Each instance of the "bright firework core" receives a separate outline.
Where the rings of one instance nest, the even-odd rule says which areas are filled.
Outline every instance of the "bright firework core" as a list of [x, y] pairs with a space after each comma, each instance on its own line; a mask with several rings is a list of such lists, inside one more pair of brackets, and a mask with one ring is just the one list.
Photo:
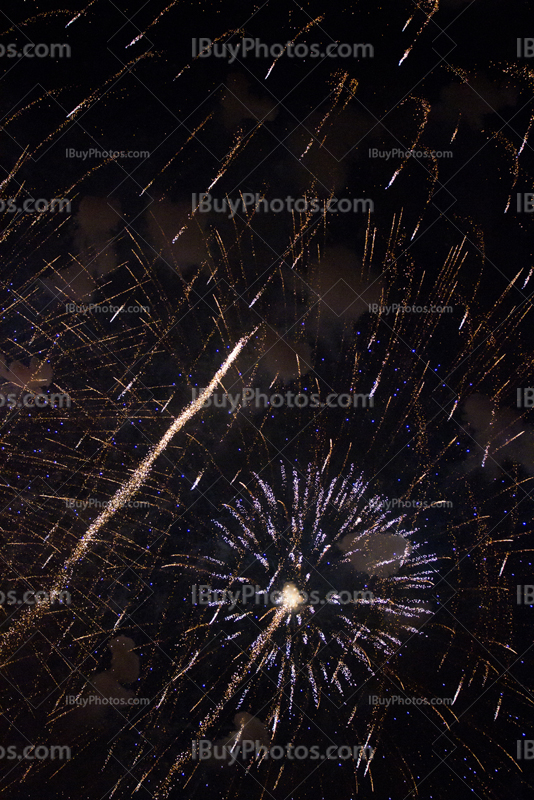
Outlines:
[[304, 604], [305, 598], [301, 593], [297, 586], [294, 583], [290, 582], [284, 585], [279, 597], [276, 602], [276, 604], [281, 606], [289, 611], [296, 611]]

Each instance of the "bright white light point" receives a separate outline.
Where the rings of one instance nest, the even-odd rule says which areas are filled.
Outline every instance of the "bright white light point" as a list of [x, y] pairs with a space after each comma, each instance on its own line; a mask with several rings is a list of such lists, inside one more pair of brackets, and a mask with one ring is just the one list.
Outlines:
[[112, 322], [115, 318], [122, 310], [124, 308], [125, 304], [123, 304], [114, 315], [111, 319], [110, 322]]
[[280, 599], [277, 604], [282, 606], [287, 609], [293, 611], [302, 606], [304, 602], [304, 598], [295, 584], [290, 582], [285, 584], [282, 590]]

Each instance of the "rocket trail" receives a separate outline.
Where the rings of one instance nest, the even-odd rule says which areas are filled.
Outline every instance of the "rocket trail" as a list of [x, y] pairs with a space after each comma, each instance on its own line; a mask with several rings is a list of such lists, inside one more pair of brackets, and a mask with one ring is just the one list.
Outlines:
[[172, 439], [183, 427], [202, 407], [204, 403], [213, 393], [243, 348], [255, 332], [255, 330], [240, 339], [205, 389], [172, 423], [156, 445], [125, 484], [119, 489], [104, 510], [89, 527], [66, 561], [47, 598], [27, 611], [2, 638], [3, 647], [24, 630], [30, 623], [34, 623], [46, 612], [54, 598], [68, 585], [75, 564], [82, 559], [91, 546], [101, 528], [120, 510], [143, 485], [147, 479], [154, 463], [168, 445]]

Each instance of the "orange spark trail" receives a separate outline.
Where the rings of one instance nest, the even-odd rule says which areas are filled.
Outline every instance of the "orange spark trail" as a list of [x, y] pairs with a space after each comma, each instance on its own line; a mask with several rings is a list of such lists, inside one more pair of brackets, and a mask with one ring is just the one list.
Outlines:
[[30, 623], [35, 623], [46, 611], [55, 597], [67, 586], [75, 565], [87, 552], [101, 528], [124, 506], [146, 481], [154, 463], [168, 445], [177, 432], [201, 409], [204, 403], [213, 393], [243, 348], [255, 332], [254, 330], [250, 334], [240, 339], [214, 376], [208, 386], [172, 423], [156, 445], [125, 484], [118, 489], [108, 505], [90, 526], [66, 561], [47, 598], [27, 611], [2, 638], [3, 645], [24, 631]]

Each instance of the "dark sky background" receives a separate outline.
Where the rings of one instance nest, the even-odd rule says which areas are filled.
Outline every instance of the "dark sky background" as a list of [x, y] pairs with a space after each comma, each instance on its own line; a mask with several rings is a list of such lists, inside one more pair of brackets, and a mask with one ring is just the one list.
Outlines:
[[[110, 668], [109, 640], [118, 630], [134, 639], [141, 660], [141, 695], [157, 698], [194, 616], [188, 604], [192, 578], [162, 569], [176, 551], [228, 558], [210, 524], [235, 497], [234, 474], [259, 471], [276, 486], [280, 462], [321, 465], [333, 440], [332, 477], [346, 469], [346, 447], [355, 448], [348, 462], [377, 479], [372, 491], [400, 497], [420, 481], [426, 498], [453, 497], [452, 512], [429, 511], [418, 518], [420, 548], [442, 559], [431, 598], [435, 624], [428, 636], [415, 637], [395, 659], [408, 695], [450, 696], [465, 673], [457, 725], [445, 747], [434, 724], [405, 709], [384, 715], [371, 783], [345, 763], [312, 772], [306, 764], [289, 765], [277, 787], [270, 771], [252, 775], [199, 768], [184, 787], [177, 778], [170, 797], [320, 798], [336, 792], [340, 798], [528, 798], [533, 791], [530, 762], [514, 763], [517, 738], [532, 738], [532, 606], [516, 606], [515, 586], [531, 582], [533, 412], [517, 421], [516, 388], [529, 385], [532, 359], [531, 288], [509, 283], [532, 267], [532, 215], [516, 209], [516, 193], [533, 192], [531, 140], [517, 156], [533, 115], [534, 58], [517, 58], [517, 38], [534, 36], [533, 3], [448, 0], [429, 18], [431, 3], [343, 4], [267, 2], [263, 5], [177, 2], [168, 8], [158, 0], [122, 5], [96, 0], [86, 4], [7, 3], [0, 9], [0, 43], [68, 43], [70, 59], [0, 57], [0, 173], [4, 200], [20, 187], [21, 196], [71, 198], [71, 215], [40, 220], [2, 215], [2, 332], [7, 363], [37, 354], [54, 365], [54, 388], [75, 397], [72, 414], [16, 412], [0, 422], [5, 462], [4, 585], [18, 587], [50, 580], [96, 514], [67, 515], [50, 497], [111, 497], [190, 398], [190, 386], [205, 386], [236, 339], [263, 322], [292, 344], [305, 343], [312, 366], [298, 382], [301, 391], [330, 388], [368, 392], [385, 364], [376, 406], [352, 417], [339, 408], [316, 422], [305, 414], [240, 412], [233, 426], [215, 409], [192, 421], [187, 442], [175, 445], [148, 489], [150, 511], [118, 520], [73, 577], [74, 608], [47, 614], [6, 663], [2, 742], [48, 741], [71, 734], [76, 758], [56, 772], [50, 765], [2, 770], [6, 797], [99, 798], [130, 796], [147, 763], [157, 764], [138, 796], [151, 797], [180, 749], [187, 748], [201, 717], [190, 710], [214, 675], [228, 676], [229, 647], [211, 645], [187, 702], [176, 698], [158, 715], [152, 707], [129, 726], [114, 722], [65, 734], [52, 720], [67, 684], [76, 694], [89, 674]], [[218, 272], [212, 282], [197, 264], [177, 269], [151, 236], [148, 212], [157, 202], [191, 205], [191, 195], [208, 190], [240, 133], [248, 138], [211, 192], [217, 199], [256, 191], [271, 199], [313, 191], [320, 197], [371, 198], [385, 295], [389, 303], [411, 298], [432, 303], [451, 292], [453, 312], [435, 321], [413, 316], [392, 334], [393, 318], [309, 312], [317, 252], [342, 247], [362, 257], [367, 223], [360, 213], [308, 221], [321, 235], [302, 234], [303, 259], [299, 260], [293, 217], [233, 221], [211, 214], [205, 224]], [[121, 206], [113, 232], [119, 267], [108, 275], [91, 266], [96, 299], [149, 303], [150, 322], [138, 315], [72, 321], [42, 283], [79, 248], [83, 198], [91, 195]], [[286, 41], [320, 17], [297, 41], [326, 45], [332, 41], [372, 43], [373, 58], [320, 60], [281, 57], [266, 80], [273, 59], [191, 59], [191, 39], [205, 37], [236, 43], [243, 34], [269, 45]], [[344, 72], [349, 74], [324, 141], [335, 155], [315, 176], [297, 162], [295, 141], [328, 113]], [[300, 729], [302, 744], [351, 739], [344, 711], [325, 702]], [[491, 470], [479, 466], [486, 439], [480, 408], [448, 418], [454, 404], [477, 392], [498, 406]], [[237, 79], [247, 84], [248, 102], [277, 110], [263, 125], [247, 116], [227, 122], [222, 98]], [[410, 148], [421, 126], [418, 149], [454, 151], [452, 159], [412, 159], [386, 189], [400, 159], [369, 158], [368, 149]], [[378, 675], [367, 685], [359, 672], [357, 730], [364, 730], [373, 714], [366, 695], [396, 691]], [[68, 149], [149, 150], [150, 157], [106, 162], [65, 157]], [[405, 237], [397, 263], [387, 252], [392, 219], [401, 212]], [[506, 426], [522, 425], [525, 450], [496, 450]], [[447, 253], [465, 239], [468, 256], [457, 273], [443, 267]], [[240, 361], [242, 369], [262, 360], [262, 328]], [[118, 363], [125, 383], [138, 374], [134, 396], [118, 402]], [[229, 732], [236, 709], [229, 702], [214, 738]], [[263, 391], [274, 378], [264, 360], [254, 378]], [[349, 292], [367, 285], [341, 267]], [[221, 303], [227, 303], [222, 327], [212, 336]], [[282, 719], [281, 735], [290, 736], [294, 719]], [[85, 108], [69, 123], [67, 115], [85, 100]], [[481, 678], [487, 654], [495, 670]], [[501, 580], [498, 571], [507, 552], [510, 561]], [[336, 619], [324, 623], [329, 637], [335, 634]], [[8, 632], [19, 611], [2, 622]], [[228, 247], [225, 260], [214, 241]], [[268, 683], [257, 690], [268, 701]]]

